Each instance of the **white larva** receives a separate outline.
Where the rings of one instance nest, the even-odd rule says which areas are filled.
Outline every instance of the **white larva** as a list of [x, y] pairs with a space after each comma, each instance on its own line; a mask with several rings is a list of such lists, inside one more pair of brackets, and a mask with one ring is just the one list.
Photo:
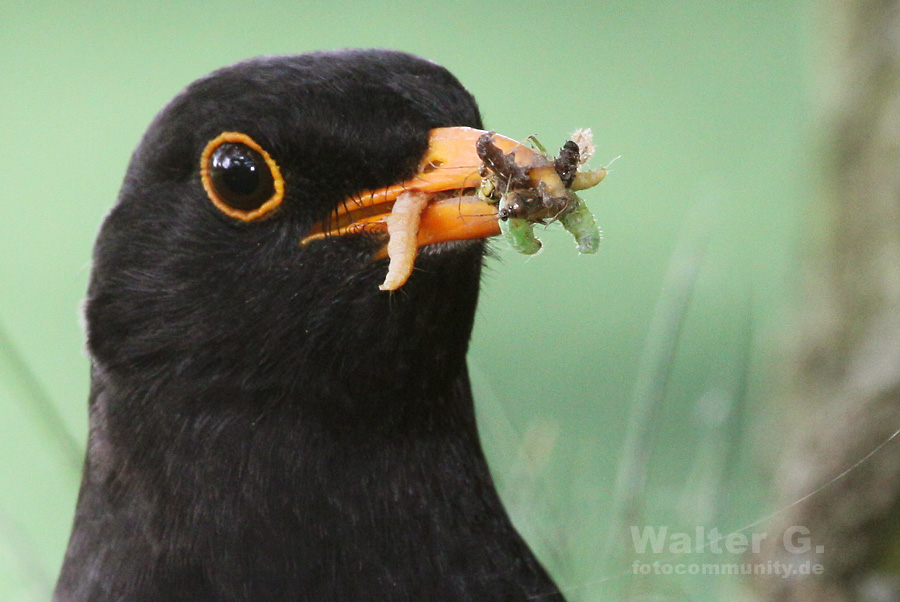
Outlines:
[[379, 286], [379, 290], [396, 290], [406, 282], [412, 272], [417, 252], [417, 236], [421, 219], [421, 214], [427, 205], [430, 195], [416, 191], [405, 191], [398, 196], [391, 212], [386, 218], [386, 222], [389, 239], [387, 249], [389, 260], [388, 272], [383, 283]]

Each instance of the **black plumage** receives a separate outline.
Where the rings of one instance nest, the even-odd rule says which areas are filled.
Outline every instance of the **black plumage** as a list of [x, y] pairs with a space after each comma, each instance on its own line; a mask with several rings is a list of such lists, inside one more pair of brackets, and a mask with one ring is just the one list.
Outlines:
[[[60, 602], [113, 600], [472, 601], [562, 600], [556, 587], [513, 528], [496, 493], [478, 440], [465, 359], [477, 298], [484, 242], [458, 241], [421, 248], [413, 277], [395, 294], [377, 290], [387, 262], [372, 260], [375, 241], [365, 235], [337, 237], [301, 248], [298, 242], [346, 197], [404, 180], [415, 174], [433, 127], [481, 125], [475, 101], [446, 69], [407, 54], [385, 51], [345, 51], [250, 60], [218, 71], [190, 85], [158, 115], [133, 155], [118, 202], [101, 228], [86, 308], [92, 368], [89, 446], [74, 528], [54, 598]], [[206, 144], [223, 131], [243, 131], [266, 148], [282, 169], [285, 199], [273, 217], [246, 223], [229, 218], [211, 204], [201, 184], [198, 159]]]

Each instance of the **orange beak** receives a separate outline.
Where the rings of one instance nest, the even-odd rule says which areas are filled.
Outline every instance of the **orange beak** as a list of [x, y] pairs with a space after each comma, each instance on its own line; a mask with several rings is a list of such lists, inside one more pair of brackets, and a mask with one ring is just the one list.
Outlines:
[[[436, 128], [430, 132], [429, 146], [417, 173], [412, 179], [377, 190], [368, 191], [347, 199], [338, 205], [327, 224], [321, 224], [308, 236], [301, 241], [301, 245], [332, 236], [340, 236], [357, 233], [387, 233], [385, 217], [389, 215], [398, 196], [405, 191], [426, 193], [433, 196], [423, 211], [416, 240], [417, 247], [448, 241], [486, 238], [500, 234], [497, 218], [497, 206], [480, 200], [475, 193], [481, 182], [480, 168], [483, 163], [476, 153], [476, 141], [486, 131], [465, 127]], [[493, 143], [505, 153], [515, 150], [518, 163], [527, 162], [531, 155], [538, 155], [535, 151], [512, 139], [494, 134]], [[382, 249], [375, 258], [387, 257], [386, 250]]]

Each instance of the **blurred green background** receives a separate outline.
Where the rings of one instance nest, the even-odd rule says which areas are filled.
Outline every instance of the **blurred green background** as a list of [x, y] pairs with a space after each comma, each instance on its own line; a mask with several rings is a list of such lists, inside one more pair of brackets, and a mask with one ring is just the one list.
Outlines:
[[[758, 449], [778, 416], [765, 402], [774, 387], [797, 270], [796, 251], [804, 239], [804, 210], [811, 188], [809, 51], [812, 13], [804, 1], [473, 2], [222, 2], [216, 4], [125, 2], [0, 3], [0, 321], [4, 334], [0, 359], [0, 600], [46, 600], [67, 541], [79, 478], [39, 404], [36, 382], [82, 446], [85, 439], [88, 369], [78, 311], [89, 273], [91, 246], [100, 222], [115, 199], [130, 154], [155, 113], [186, 84], [218, 67], [253, 55], [356, 46], [394, 47], [427, 57], [451, 69], [479, 100], [487, 126], [519, 139], [532, 133], [553, 149], [576, 127], [592, 127], [598, 149], [594, 166], [616, 160], [606, 181], [584, 195], [606, 235], [598, 256], [578, 256], [569, 236], [555, 227], [542, 234], [546, 250], [529, 260], [499, 243], [486, 275], [470, 357], [486, 450], [515, 521], [572, 600], [603, 600], [632, 586], [601, 557], [616, 517], [613, 496], [635, 394], [648, 384], [638, 374], [647, 342], [666, 348], [650, 322], [661, 293], [672, 323], [678, 318], [678, 285], [691, 293], [676, 349], [644, 364], [671, 374], [661, 402], [643, 424], [653, 451], [638, 471], [647, 478], [639, 506], [627, 505], [638, 524], [670, 525], [673, 530], [692, 530], [696, 524], [735, 529], [762, 517], [769, 469]], [[719, 599], [735, 585], [724, 578], [659, 578], [641, 586], [683, 599]], [[665, 294], [666, 274], [680, 249], [699, 249], [706, 231], [705, 253], [689, 258]], [[28, 366], [35, 379], [24, 373], [14, 354]]]

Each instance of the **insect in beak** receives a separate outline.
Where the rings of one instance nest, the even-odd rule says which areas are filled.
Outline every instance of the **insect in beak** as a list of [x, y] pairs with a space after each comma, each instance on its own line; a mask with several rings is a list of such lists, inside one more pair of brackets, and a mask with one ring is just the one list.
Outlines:
[[[404, 284], [411, 272], [417, 249], [435, 243], [471, 239], [481, 239], [503, 234], [519, 252], [534, 253], [541, 247], [531, 231], [534, 223], [543, 223], [547, 218], [558, 219], [574, 234], [570, 214], [582, 221], [588, 216], [595, 232], [596, 227], [590, 214], [571, 190], [593, 186], [605, 176], [606, 170], [577, 173], [578, 161], [577, 145], [569, 142], [556, 161], [516, 140], [490, 132], [466, 127], [436, 128], [430, 132], [428, 148], [415, 176], [409, 180], [348, 198], [337, 206], [328, 220], [319, 224], [301, 242], [302, 247], [328, 237], [363, 233], [388, 235], [389, 239], [373, 258], [391, 257], [391, 263], [382, 289], [393, 290]], [[512, 194], [539, 199], [523, 205], [532, 209], [512, 212], [509, 203]], [[578, 245], [581, 252], [594, 252], [600, 239], [597, 231], [596, 241]]]

